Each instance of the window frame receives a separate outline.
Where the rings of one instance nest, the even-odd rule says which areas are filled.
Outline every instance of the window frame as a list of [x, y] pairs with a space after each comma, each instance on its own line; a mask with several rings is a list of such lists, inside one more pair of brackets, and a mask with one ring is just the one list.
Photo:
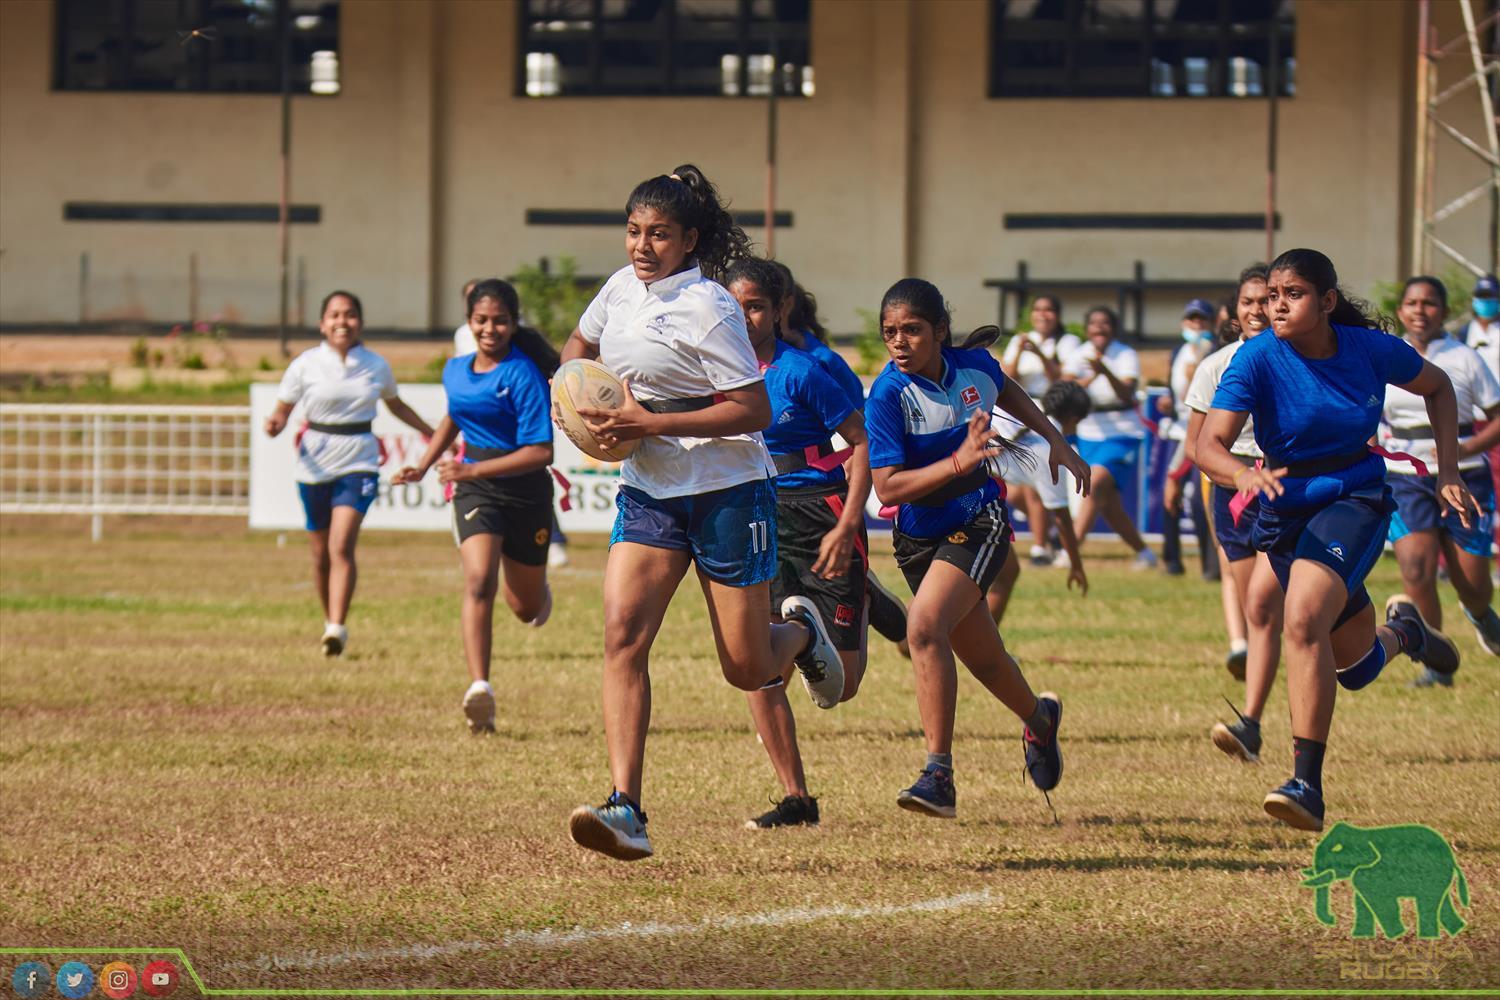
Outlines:
[[[659, 45], [662, 56], [656, 68], [657, 90], [607, 89], [604, 83], [606, 64], [603, 58], [604, 45], [621, 37], [606, 34], [603, 10], [605, 0], [591, 0], [590, 27], [587, 39], [589, 89], [536, 96], [527, 92], [528, 76], [527, 56], [533, 50], [530, 23], [534, 18], [528, 0], [517, 0], [516, 7], [516, 48], [513, 97], [529, 100], [628, 98], [729, 99], [766, 99], [767, 94], [750, 92], [750, 56], [766, 54], [753, 46], [760, 35], [757, 29], [774, 26], [770, 42], [773, 55], [782, 41], [796, 41], [805, 47], [807, 59], [799, 64], [802, 68], [813, 67], [812, 38], [812, 8], [816, 0], [808, 0], [807, 22], [755, 22], [750, 17], [752, 0], [738, 0], [738, 12], [735, 22], [735, 51], [723, 53], [738, 56], [738, 94], [686, 92], [673, 89], [676, 70], [676, 45], [680, 40], [677, 0], [663, 0], [660, 26], [653, 26], [644, 38]], [[784, 85], [776, 89], [776, 99], [808, 99], [798, 78], [790, 89]], [[780, 59], [773, 69], [773, 83], [783, 77]]]
[[[1217, 0], [1218, 16], [1213, 23], [1215, 51], [1209, 74], [1209, 94], [1192, 94], [1180, 91], [1168, 95], [1156, 92], [1154, 70], [1157, 43], [1183, 40], [1177, 33], [1163, 33], [1160, 26], [1172, 24], [1157, 17], [1157, 0], [1145, 0], [1139, 30], [1125, 34], [1102, 36], [1085, 34], [1083, 13], [1086, 0], [1064, 0], [1067, 9], [1058, 38], [1064, 46], [1064, 60], [1061, 68], [1063, 88], [1055, 93], [1004, 93], [1005, 66], [1001, 54], [1007, 40], [1015, 41], [1015, 35], [1008, 36], [1004, 26], [1024, 22], [1006, 20], [1003, 8], [1008, 0], [989, 0], [987, 98], [991, 100], [1208, 100], [1265, 100], [1272, 96], [1263, 75], [1259, 94], [1237, 95], [1229, 92], [1231, 54], [1236, 42], [1259, 41], [1269, 42], [1280, 63], [1291, 57], [1295, 67], [1296, 19], [1295, 6], [1289, 18], [1276, 18], [1258, 21], [1235, 21], [1231, 16], [1231, 0]], [[1094, 40], [1132, 40], [1137, 40], [1140, 51], [1141, 90], [1129, 93], [1079, 90], [1077, 52], [1081, 44]], [[1277, 99], [1295, 99], [1295, 74], [1281, 74], [1277, 78]], [[1038, 39], [1048, 33], [1045, 29], [1019, 34], [1022, 41]], [[1249, 27], [1248, 33], [1235, 34], [1236, 25]]]

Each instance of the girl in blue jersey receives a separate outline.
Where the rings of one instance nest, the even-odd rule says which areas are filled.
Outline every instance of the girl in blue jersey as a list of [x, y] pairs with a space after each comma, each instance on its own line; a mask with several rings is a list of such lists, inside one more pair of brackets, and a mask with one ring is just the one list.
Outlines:
[[[1323, 827], [1322, 768], [1338, 684], [1355, 690], [1373, 681], [1391, 655], [1400, 651], [1438, 671], [1450, 672], [1457, 666], [1415, 613], [1398, 612], [1379, 628], [1363, 581], [1383, 548], [1393, 503], [1382, 459], [1368, 444], [1378, 425], [1388, 383], [1425, 398], [1438, 457], [1437, 493], [1466, 526], [1479, 511], [1457, 471], [1457, 418], [1454, 392], [1448, 377], [1400, 339], [1386, 334], [1340, 291], [1332, 262], [1318, 251], [1297, 248], [1281, 255], [1269, 266], [1269, 305], [1273, 334], [1245, 342], [1222, 377], [1197, 446], [1203, 469], [1216, 482], [1258, 499], [1260, 508], [1253, 539], [1256, 549], [1266, 553], [1284, 592], [1284, 639], [1293, 735], [1295, 776], [1267, 796], [1263, 805], [1268, 814], [1297, 828], [1316, 831]], [[1246, 466], [1229, 452], [1248, 416], [1253, 416], [1256, 441], [1265, 455], [1265, 466]]]
[[706, 600], [723, 676], [734, 686], [752, 692], [782, 677], [794, 661], [819, 707], [832, 708], [843, 694], [842, 664], [814, 605], [787, 603], [780, 609], [787, 622], [771, 625], [770, 583], [776, 568], [775, 470], [760, 433], [774, 420], [763, 379], [738, 303], [717, 283], [733, 260], [747, 256], [748, 239], [723, 206], [714, 187], [695, 166], [686, 165], [638, 184], [626, 203], [625, 245], [630, 262], [609, 279], [583, 315], [563, 351], [563, 359], [597, 358], [621, 378], [628, 392], [619, 410], [578, 409], [592, 435], [608, 448], [624, 439], [641, 441], [623, 465], [604, 583], [604, 722], [614, 790], [601, 806], [579, 806], [570, 817], [570, 835], [582, 846], [624, 861], [652, 855], [640, 798], [651, 698], [648, 656], [673, 594], [690, 568], [695, 568]]
[[1045, 793], [1057, 785], [1063, 767], [1057, 739], [1062, 704], [1054, 694], [1035, 695], [1005, 646], [983, 598], [1010, 549], [1010, 533], [999, 485], [988, 473], [989, 459], [1013, 446], [993, 434], [990, 415], [997, 404], [1048, 442], [1050, 471], [1055, 480], [1061, 467], [1073, 473], [1083, 494], [1089, 490], [1090, 470], [1018, 384], [1006, 378], [988, 351], [952, 347], [950, 315], [941, 293], [930, 282], [908, 277], [891, 286], [881, 302], [880, 329], [891, 360], [876, 380], [867, 399], [866, 420], [874, 489], [884, 505], [899, 505], [894, 531], [895, 557], [914, 593], [907, 624], [928, 760], [916, 783], [897, 796], [900, 807], [934, 816], [955, 816], [952, 745], [957, 687], [955, 653], [982, 684], [1026, 724], [1023, 742], [1027, 770], [1034, 784]]
[[[841, 355], [828, 345], [826, 332], [817, 317], [817, 303], [813, 294], [796, 281], [790, 269], [780, 261], [769, 261], [781, 274], [786, 291], [779, 310], [779, 336], [792, 346], [813, 356], [846, 394], [854, 408], [862, 412], [865, 404], [865, 392], [863, 382]], [[909, 648], [906, 641], [906, 607], [867, 566], [866, 577], [869, 627], [894, 644], [902, 655], [909, 658]]]
[[[774, 420], [762, 434], [777, 471], [777, 571], [771, 587], [771, 607], [813, 605], [826, 625], [843, 665], [844, 685], [841, 700], [849, 700], [858, 689], [865, 667], [867, 544], [864, 525], [864, 506], [871, 487], [862, 405], [856, 406], [812, 355], [794, 348], [778, 336], [779, 304], [787, 294], [780, 270], [768, 261], [748, 257], [731, 265], [724, 283], [743, 310], [750, 340], [763, 371]], [[747, 694], [755, 726], [786, 794], [775, 808], [746, 823], [751, 829], [819, 823], [818, 801], [810, 796], [797, 743], [795, 721], [780, 677], [772, 685]], [[853, 450], [848, 455], [836, 454], [831, 438], [837, 432]]]
[[[493, 612], [503, 566], [504, 600], [516, 618], [539, 628], [549, 617], [552, 601], [546, 575], [552, 513], [552, 485], [546, 469], [553, 457], [548, 382], [534, 362], [511, 342], [518, 325], [519, 305], [516, 289], [502, 280], [479, 281], [470, 292], [468, 326], [476, 338], [477, 352], [448, 360], [441, 376], [449, 408], [418, 465], [402, 469], [392, 481], [398, 484], [420, 481], [436, 463], [442, 483], [455, 484], [452, 499], [454, 526], [465, 582], [461, 619], [465, 654], [471, 682], [462, 704], [472, 733], [494, 732], [495, 698], [489, 679], [493, 632]], [[461, 459], [439, 460], [462, 431], [464, 445]]]

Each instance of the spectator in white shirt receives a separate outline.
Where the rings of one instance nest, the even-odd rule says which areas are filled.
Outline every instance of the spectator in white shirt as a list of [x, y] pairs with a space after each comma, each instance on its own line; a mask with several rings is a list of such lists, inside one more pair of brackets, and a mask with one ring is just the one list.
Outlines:
[[265, 432], [273, 438], [282, 432], [294, 407], [300, 403], [306, 424], [297, 436], [297, 476], [313, 558], [315, 584], [325, 614], [325, 628], [321, 643], [325, 655], [339, 656], [349, 643], [346, 621], [357, 577], [355, 548], [362, 519], [377, 496], [382, 449], [371, 427], [378, 401], [383, 401], [392, 414], [427, 438], [433, 429], [398, 396], [393, 373], [384, 358], [361, 345], [362, 307], [356, 295], [337, 290], [324, 299], [319, 317], [323, 343], [300, 354], [289, 366], [278, 391], [278, 404], [265, 423]]

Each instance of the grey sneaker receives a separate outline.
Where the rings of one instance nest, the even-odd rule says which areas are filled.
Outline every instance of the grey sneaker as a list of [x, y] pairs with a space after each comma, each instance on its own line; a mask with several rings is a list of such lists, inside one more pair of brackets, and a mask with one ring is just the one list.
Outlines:
[[1477, 619], [1464, 608], [1464, 614], [1474, 627], [1476, 636], [1482, 647], [1492, 655], [1500, 656], [1500, 617], [1493, 608], [1488, 608], [1483, 616]]
[[570, 832], [573, 840], [581, 846], [619, 860], [630, 861], [650, 857], [653, 852], [646, 830], [646, 816], [629, 798], [615, 790], [605, 803], [598, 807], [580, 806], [570, 816]]
[[474, 681], [466, 692], [462, 704], [470, 732], [476, 735], [495, 732], [495, 701], [492, 687], [486, 681]]
[[1239, 712], [1231, 702], [1230, 706], [1238, 718], [1232, 724], [1216, 723], [1211, 732], [1211, 739], [1215, 746], [1225, 753], [1246, 763], [1259, 763], [1259, 757], [1262, 741], [1259, 723]]
[[788, 621], [799, 621], [812, 632], [811, 646], [794, 660], [812, 700], [819, 708], [832, 709], [841, 701], [844, 688], [844, 674], [842, 662], [815, 605], [805, 597], [795, 596], [786, 598], [781, 608], [781, 616]]
[[1401, 634], [1404, 642], [1404, 652], [1418, 663], [1440, 674], [1453, 674], [1460, 666], [1460, 653], [1453, 641], [1442, 632], [1428, 625], [1411, 599], [1406, 594], [1394, 594], [1385, 603], [1386, 624]]

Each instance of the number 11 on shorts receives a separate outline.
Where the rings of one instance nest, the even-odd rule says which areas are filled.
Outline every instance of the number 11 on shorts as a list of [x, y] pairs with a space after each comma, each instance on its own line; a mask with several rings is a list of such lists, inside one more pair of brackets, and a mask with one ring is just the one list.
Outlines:
[[769, 550], [769, 535], [768, 522], [763, 520], [749, 523], [749, 527], [751, 535], [753, 553], [759, 553]]

